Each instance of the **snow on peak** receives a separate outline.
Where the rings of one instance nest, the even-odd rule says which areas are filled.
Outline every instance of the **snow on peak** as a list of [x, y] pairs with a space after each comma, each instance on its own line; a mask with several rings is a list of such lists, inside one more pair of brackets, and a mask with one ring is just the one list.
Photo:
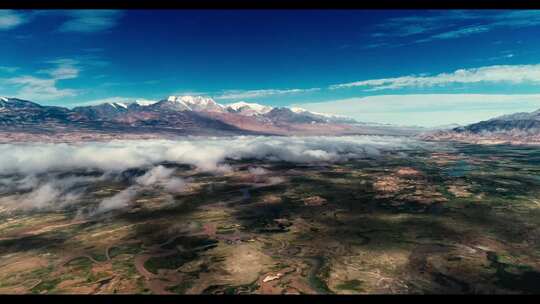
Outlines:
[[117, 102], [109, 102], [108, 104], [113, 107], [116, 108], [120, 107], [123, 108], [127, 109], [127, 105], [125, 103]]
[[141, 99], [137, 99], [139, 100], [135, 100], [133, 103], [138, 105], [141, 106], [148, 106], [153, 104], [157, 102], [158, 101], [151, 100]]
[[309, 113], [317, 115], [331, 118], [335, 118], [340, 117], [345, 118], [345, 116], [338, 115], [334, 114], [323, 113], [317, 112], [307, 111], [305, 112], [309, 112]]
[[267, 106], [255, 103], [249, 103], [242, 101], [234, 103], [228, 104], [227, 107], [235, 111], [240, 112], [247, 110], [250, 110], [256, 114], [264, 114], [271, 111], [272, 107]]
[[208, 97], [198, 96], [185, 95], [183, 96], [169, 96], [167, 100], [173, 102], [183, 103], [190, 108], [194, 110], [213, 111], [223, 111], [223, 106], [215, 102], [212, 98]]
[[0, 97], [0, 100], [6, 102], [8, 102], [8, 98], [4, 97]]
[[290, 110], [295, 113], [299, 113], [310, 112], [302, 108], [296, 107], [291, 107]]
[[183, 102], [187, 104], [193, 104], [202, 105], [215, 104], [215, 102], [212, 98], [199, 96], [183, 95], [185, 96], [170, 96], [168, 97], [168, 101], [179, 102]]
[[296, 107], [292, 107], [289, 109], [295, 113], [307, 113], [309, 114], [321, 116], [329, 118], [348, 118], [348, 117], [341, 115], [324, 113], [309, 111], [302, 108]]
[[117, 102], [116, 101], [115, 105], [123, 108], [127, 109], [127, 105], [125, 103]]

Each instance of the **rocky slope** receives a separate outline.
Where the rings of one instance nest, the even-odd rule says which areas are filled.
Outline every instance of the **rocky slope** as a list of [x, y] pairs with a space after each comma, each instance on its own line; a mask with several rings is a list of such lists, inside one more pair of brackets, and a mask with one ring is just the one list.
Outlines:
[[428, 140], [446, 140], [485, 144], [540, 144], [540, 110], [528, 113], [516, 113], [502, 116], [461, 127], [424, 134], [421, 137]]

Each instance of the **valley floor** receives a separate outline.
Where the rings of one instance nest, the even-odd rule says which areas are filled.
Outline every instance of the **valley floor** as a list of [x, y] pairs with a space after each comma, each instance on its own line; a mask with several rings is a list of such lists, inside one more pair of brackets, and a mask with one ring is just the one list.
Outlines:
[[443, 144], [437, 151], [417, 150], [405, 157], [397, 151], [386, 153], [380, 157], [354, 160], [332, 164], [303, 165], [284, 162], [230, 160], [231, 171], [220, 175], [202, 173], [187, 167], [170, 163], [163, 166], [174, 168], [177, 176], [190, 181], [189, 188], [172, 196], [156, 189], [139, 193], [128, 208], [95, 215], [86, 214], [80, 210], [125, 189], [130, 185], [120, 180], [96, 181], [90, 193], [68, 208], [52, 210], [22, 210], [9, 208], [10, 193], [1, 193], [0, 208], [0, 293], [55, 293], [229, 294], [333, 294], [540, 293], [540, 150], [526, 147]]

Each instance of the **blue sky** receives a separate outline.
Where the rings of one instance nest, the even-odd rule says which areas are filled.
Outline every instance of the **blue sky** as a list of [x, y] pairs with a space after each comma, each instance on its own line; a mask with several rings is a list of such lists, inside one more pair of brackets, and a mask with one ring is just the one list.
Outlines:
[[275, 106], [293, 105], [316, 111], [348, 115], [364, 121], [410, 125], [434, 126], [455, 123], [463, 124], [518, 111], [530, 111], [540, 108], [540, 11], [479, 10], [449, 11], [380, 10], [376, 11], [346, 10], [221, 10], [138, 10], [118, 11], [102, 10], [40, 11], [0, 10], [0, 96], [17, 97], [51, 105], [71, 106], [134, 98], [156, 100], [172, 95], [193, 94], [210, 96], [223, 104], [242, 100]]

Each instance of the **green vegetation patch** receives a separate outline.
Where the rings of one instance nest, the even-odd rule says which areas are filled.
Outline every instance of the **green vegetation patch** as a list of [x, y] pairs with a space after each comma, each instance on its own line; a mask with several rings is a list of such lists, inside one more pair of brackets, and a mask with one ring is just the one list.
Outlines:
[[189, 280], [185, 280], [179, 284], [171, 287], [169, 287], [165, 290], [179, 294], [185, 294], [186, 291], [193, 286], [193, 282]]
[[142, 250], [140, 246], [140, 244], [130, 244], [128, 245], [122, 245], [113, 247], [109, 249], [109, 256], [111, 259], [122, 254], [133, 255], [137, 254], [138, 253]]
[[91, 268], [93, 263], [88, 257], [78, 257], [68, 262], [66, 265], [67, 266], [73, 267], [75, 270], [90, 271]]
[[168, 249], [172, 249], [181, 246], [185, 250], [189, 250], [199, 248], [203, 248], [209, 246], [215, 245], [219, 242], [216, 240], [210, 239], [202, 237], [194, 237], [182, 236], [175, 239], [167, 245], [163, 246], [163, 248]]
[[308, 274], [308, 280], [312, 288], [316, 291], [321, 294], [333, 294], [333, 291], [329, 289], [327, 285], [325, 280], [329, 277], [329, 273], [330, 269], [328, 267], [325, 262], [326, 262], [324, 257], [314, 257], [311, 259], [313, 264]]
[[336, 286], [336, 289], [344, 290], [363, 291], [363, 290], [361, 287], [363, 281], [361, 281], [357, 279], [352, 279], [354, 280], [348, 280], [341, 283]]
[[255, 282], [250, 283], [242, 285], [235, 286], [225, 285], [212, 285], [205, 289], [202, 293], [205, 294], [222, 294], [226, 295], [245, 294], [250, 294], [257, 290], [260, 286]]
[[536, 294], [540, 293], [540, 272], [536, 271], [531, 267], [527, 265], [517, 265], [502, 263], [497, 253], [493, 252], [488, 252], [487, 257], [491, 264], [496, 270], [497, 284], [506, 289], [517, 290], [529, 294]]
[[174, 255], [162, 257], [153, 257], [149, 259], [145, 262], [144, 267], [149, 271], [157, 275], [159, 269], [176, 269], [188, 262], [195, 259], [198, 255], [193, 252], [184, 252], [180, 253]]
[[32, 293], [49, 293], [55, 289], [56, 287], [62, 280], [61, 278], [53, 278], [55, 279], [45, 280], [43, 281], [39, 284], [33, 288], [31, 290]]

